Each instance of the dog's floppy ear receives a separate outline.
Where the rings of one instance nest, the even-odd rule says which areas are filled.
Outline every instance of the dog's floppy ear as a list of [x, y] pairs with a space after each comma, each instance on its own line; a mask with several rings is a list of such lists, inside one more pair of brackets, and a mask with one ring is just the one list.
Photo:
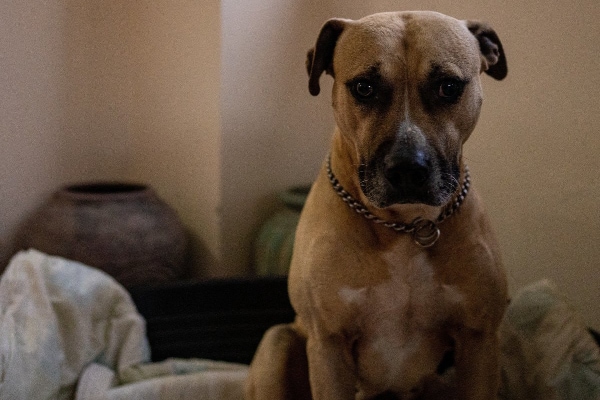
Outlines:
[[343, 19], [334, 18], [327, 21], [322, 27], [314, 48], [310, 49], [307, 55], [306, 66], [309, 77], [309, 91], [314, 97], [320, 93], [319, 79], [324, 71], [333, 76], [332, 63], [335, 46], [340, 35], [344, 29], [348, 21]]
[[507, 74], [507, 62], [503, 47], [495, 31], [490, 26], [485, 23], [477, 21], [466, 21], [467, 27], [476, 38], [479, 43], [482, 60], [482, 69], [489, 75], [495, 79], [500, 80], [504, 79]]

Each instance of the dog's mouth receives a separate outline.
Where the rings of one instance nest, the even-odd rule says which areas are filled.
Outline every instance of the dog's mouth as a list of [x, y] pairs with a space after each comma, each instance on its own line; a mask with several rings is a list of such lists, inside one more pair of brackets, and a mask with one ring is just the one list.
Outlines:
[[362, 162], [358, 170], [358, 174], [361, 190], [370, 203], [379, 208], [385, 208], [397, 204], [422, 204], [432, 206], [442, 206], [448, 202], [457, 189], [460, 177], [460, 165], [448, 162], [441, 157], [431, 157], [428, 153], [421, 151], [415, 151], [411, 157], [397, 157], [391, 153], [377, 154], [369, 161]]

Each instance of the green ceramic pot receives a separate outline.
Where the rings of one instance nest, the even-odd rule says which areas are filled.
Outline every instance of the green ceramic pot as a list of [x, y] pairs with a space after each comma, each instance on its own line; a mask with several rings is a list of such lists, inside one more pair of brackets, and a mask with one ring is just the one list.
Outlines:
[[285, 275], [288, 273], [291, 260], [296, 229], [300, 214], [311, 186], [296, 186], [279, 193], [278, 197], [285, 207], [271, 216], [261, 227], [254, 244], [254, 260], [256, 273], [259, 275]]

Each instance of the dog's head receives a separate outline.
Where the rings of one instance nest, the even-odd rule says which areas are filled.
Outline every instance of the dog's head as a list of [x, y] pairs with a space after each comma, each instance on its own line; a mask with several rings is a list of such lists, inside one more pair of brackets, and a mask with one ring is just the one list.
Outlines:
[[394, 204], [417, 203], [438, 206], [447, 202], [457, 188], [460, 172], [462, 146], [473, 130], [478, 118], [482, 101], [480, 74], [484, 72], [496, 79], [503, 79], [507, 73], [506, 60], [501, 43], [494, 31], [483, 23], [459, 20], [433, 12], [377, 13], [359, 20], [331, 19], [323, 26], [314, 48], [309, 51], [307, 61], [310, 94], [316, 95], [320, 92], [319, 79], [324, 71], [334, 78], [332, 98], [336, 123], [345, 141], [351, 146], [356, 159], [350, 160], [357, 165], [356, 177], [365, 196], [376, 207], [386, 207]]

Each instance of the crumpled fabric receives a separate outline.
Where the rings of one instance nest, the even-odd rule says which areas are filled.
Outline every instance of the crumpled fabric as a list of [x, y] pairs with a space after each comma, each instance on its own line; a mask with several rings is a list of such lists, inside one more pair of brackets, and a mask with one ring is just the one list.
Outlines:
[[512, 300], [501, 326], [501, 349], [502, 383], [500, 399], [507, 400], [600, 400], [600, 349], [576, 312], [559, 292], [556, 286], [548, 280], [542, 280], [520, 290]]
[[210, 400], [242, 400], [244, 385], [248, 372], [248, 365], [197, 359], [169, 359], [162, 362], [143, 364], [132, 367], [122, 372], [119, 380], [114, 371], [97, 364], [92, 364], [84, 370], [79, 382], [76, 396], [76, 400], [195, 400], [203, 399]]
[[49, 256], [35, 250], [28, 250], [17, 254], [11, 261], [0, 281], [0, 399], [22, 400], [53, 399], [73, 399], [77, 382], [84, 368], [93, 362], [117, 372], [150, 360], [150, 352], [145, 332], [145, 321], [138, 313], [127, 291], [112, 278], [101, 271], [76, 262]]

